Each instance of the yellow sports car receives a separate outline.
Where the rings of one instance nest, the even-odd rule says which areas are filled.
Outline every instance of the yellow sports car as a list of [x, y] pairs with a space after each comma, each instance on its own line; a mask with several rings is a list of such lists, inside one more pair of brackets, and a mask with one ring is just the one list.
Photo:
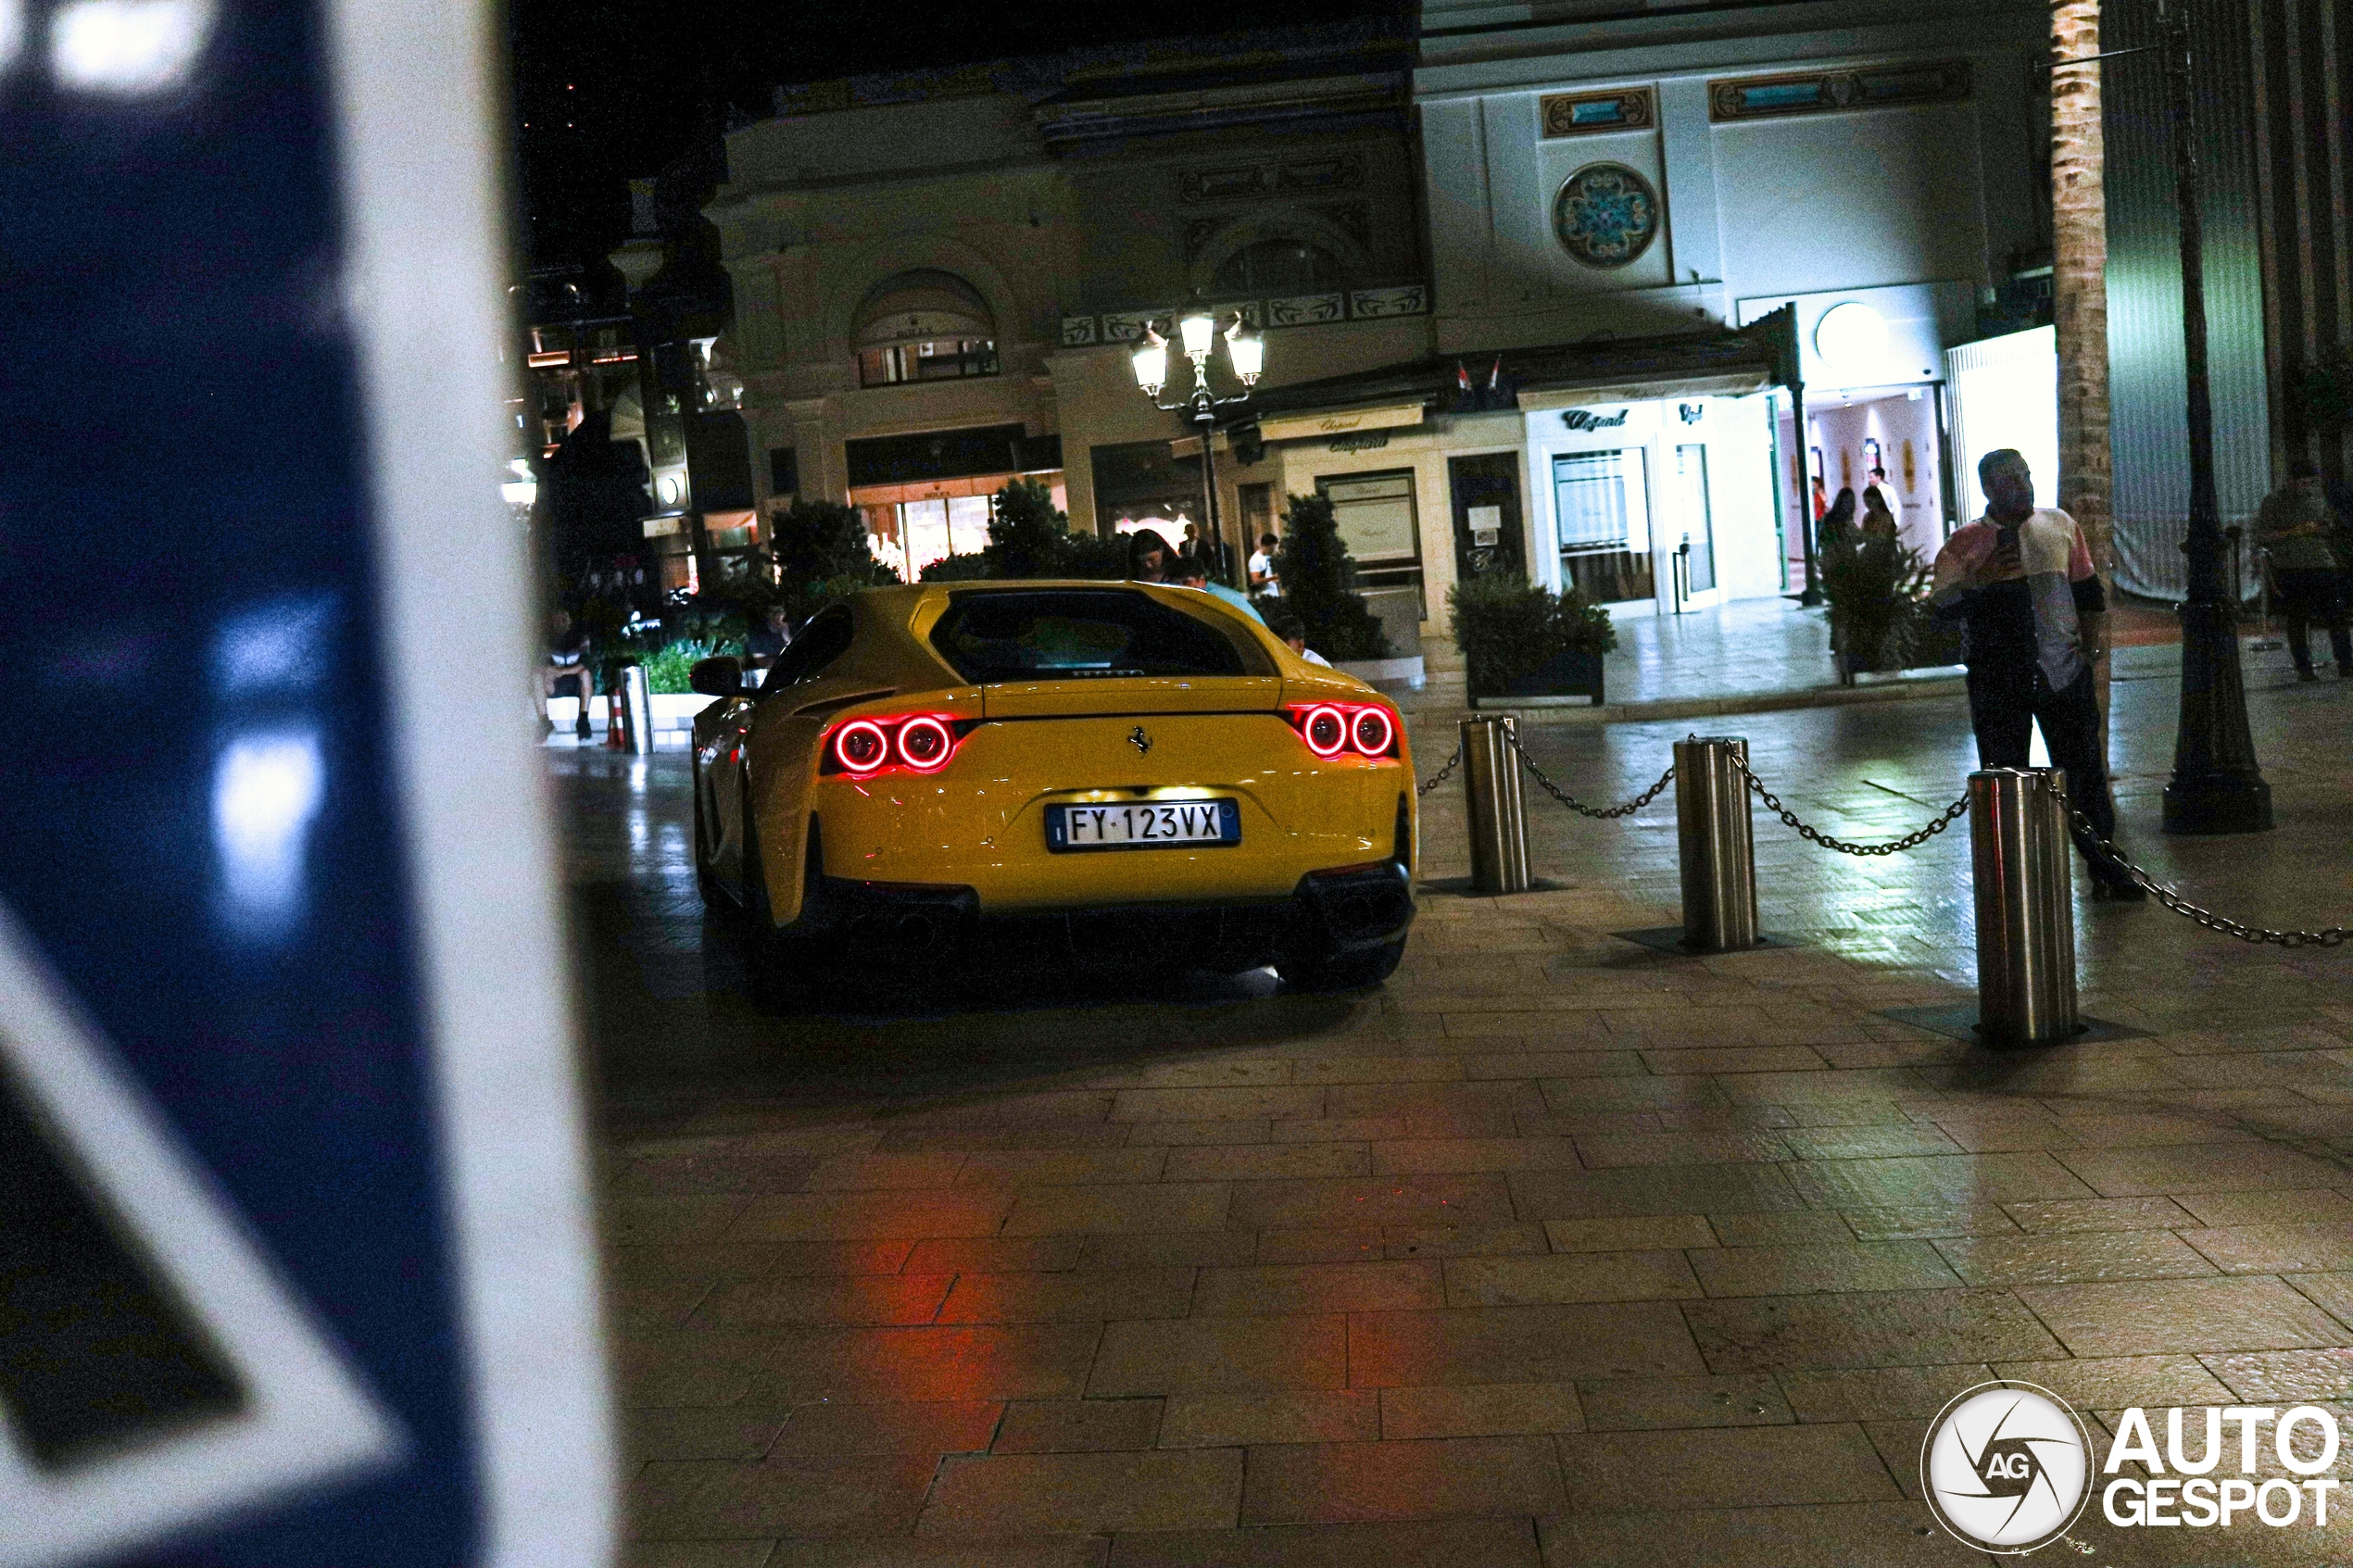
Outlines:
[[1412, 918], [1417, 814], [1405, 734], [1394, 708], [1359, 681], [1302, 660], [1251, 617], [1202, 590], [1113, 582], [1037, 582], [910, 585], [862, 593], [816, 615], [752, 686], [736, 659], [707, 659], [693, 671], [694, 690], [721, 698], [698, 716], [693, 732], [697, 860], [706, 901], [738, 904], [751, 925], [756, 979], [766, 988], [788, 986], [841, 960], [921, 960], [985, 937], [993, 954], [1015, 937], [1107, 959], [1146, 953], [1236, 972], [1272, 963], [1289, 985], [1339, 990], [1378, 983], [1399, 963]]

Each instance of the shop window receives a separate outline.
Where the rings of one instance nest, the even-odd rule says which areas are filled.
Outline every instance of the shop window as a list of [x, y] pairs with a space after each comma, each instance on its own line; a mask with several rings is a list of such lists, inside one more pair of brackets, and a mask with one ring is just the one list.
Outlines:
[[1650, 545], [1644, 451], [1641, 447], [1560, 455], [1554, 459], [1554, 479], [1563, 576], [1592, 601], [1605, 603], [1655, 597], [1655, 581]]
[[1347, 270], [1331, 252], [1313, 243], [1291, 237], [1269, 237], [1251, 243], [1226, 258], [1214, 272], [1209, 292], [1214, 296], [1278, 295], [1324, 292], [1344, 286]]
[[917, 270], [887, 279], [871, 291], [854, 316], [851, 334], [863, 386], [882, 386], [998, 374], [994, 314], [981, 295], [961, 278], [937, 270]]
[[999, 365], [993, 341], [960, 339], [897, 345], [860, 350], [861, 384], [871, 387], [999, 374]]
[[1339, 532], [1357, 567], [1358, 587], [1364, 591], [1411, 590], [1416, 594], [1421, 619], [1427, 619], [1427, 606], [1419, 604], [1422, 577], [1414, 475], [1410, 470], [1374, 474], [1318, 478], [1317, 490], [1331, 502]]

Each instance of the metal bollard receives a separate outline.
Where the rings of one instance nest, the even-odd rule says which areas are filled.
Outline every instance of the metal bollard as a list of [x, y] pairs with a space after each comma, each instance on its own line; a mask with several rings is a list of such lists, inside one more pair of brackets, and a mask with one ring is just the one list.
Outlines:
[[1989, 770], [1971, 773], [1969, 787], [1974, 876], [1980, 997], [1979, 1035], [1990, 1044], [2009, 1046], [2052, 1044], [2082, 1032], [2078, 1013], [2071, 888], [2071, 851], [2064, 811], [2052, 783], [2064, 784], [2064, 774], [2053, 770]]
[[649, 684], [642, 665], [631, 664], [623, 668], [622, 713], [626, 749], [634, 754], [646, 754], [654, 751], [654, 734], [650, 705]]
[[1530, 881], [1521, 777], [1516, 748], [1516, 721], [1509, 716], [1464, 719], [1461, 729], [1474, 889], [1486, 895], [1527, 891]]
[[1730, 736], [1695, 736], [1674, 745], [1684, 936], [1683, 947], [1694, 952], [1725, 952], [1754, 948], [1759, 941], [1750, 796], [1745, 776], [1734, 763], [1747, 760], [1745, 738]]

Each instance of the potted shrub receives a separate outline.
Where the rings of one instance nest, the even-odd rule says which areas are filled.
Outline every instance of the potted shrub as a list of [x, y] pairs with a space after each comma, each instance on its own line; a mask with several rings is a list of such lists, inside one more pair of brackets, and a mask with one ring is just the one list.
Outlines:
[[1826, 543], [1818, 557], [1819, 579], [1829, 608], [1832, 649], [1843, 683], [1862, 672], [1903, 668], [1912, 662], [1916, 643], [1924, 651], [1934, 639], [1928, 634], [1922, 596], [1931, 571], [1921, 555], [1894, 537], [1847, 531]]
[[1322, 495], [1290, 495], [1275, 564], [1282, 605], [1299, 621], [1307, 646], [1334, 664], [1367, 681], [1419, 682], [1418, 668], [1418, 659], [1396, 660], [1380, 623], [1355, 587], [1355, 566], [1340, 533], [1331, 502]]
[[1576, 587], [1558, 594], [1514, 574], [1493, 573], [1472, 577], [1449, 592], [1454, 640], [1465, 656], [1472, 700], [1586, 696], [1597, 706], [1604, 700], [1604, 655], [1616, 645], [1616, 632], [1604, 608], [1588, 601]]

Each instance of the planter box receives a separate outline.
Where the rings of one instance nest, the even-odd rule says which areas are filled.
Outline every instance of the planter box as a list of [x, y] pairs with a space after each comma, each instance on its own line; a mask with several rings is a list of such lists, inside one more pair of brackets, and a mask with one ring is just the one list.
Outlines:
[[1507, 684], [1501, 692], [1482, 694], [1474, 699], [1474, 706], [1510, 707], [1516, 699], [1588, 696], [1597, 708], [1604, 703], [1604, 655], [1585, 650], [1569, 650], [1556, 655], [1540, 669]]
[[[698, 694], [652, 694], [648, 699], [656, 734], [673, 731], [684, 733], [691, 729], [694, 717], [715, 699]], [[570, 730], [576, 721], [579, 701], [571, 696], [549, 698], [549, 717], [560, 730]], [[592, 730], [601, 732], [606, 728], [608, 705], [601, 694], [588, 704]]]
[[1425, 661], [1420, 655], [1374, 660], [1335, 661], [1334, 668], [1382, 691], [1417, 691], [1425, 686], [1427, 678]]

